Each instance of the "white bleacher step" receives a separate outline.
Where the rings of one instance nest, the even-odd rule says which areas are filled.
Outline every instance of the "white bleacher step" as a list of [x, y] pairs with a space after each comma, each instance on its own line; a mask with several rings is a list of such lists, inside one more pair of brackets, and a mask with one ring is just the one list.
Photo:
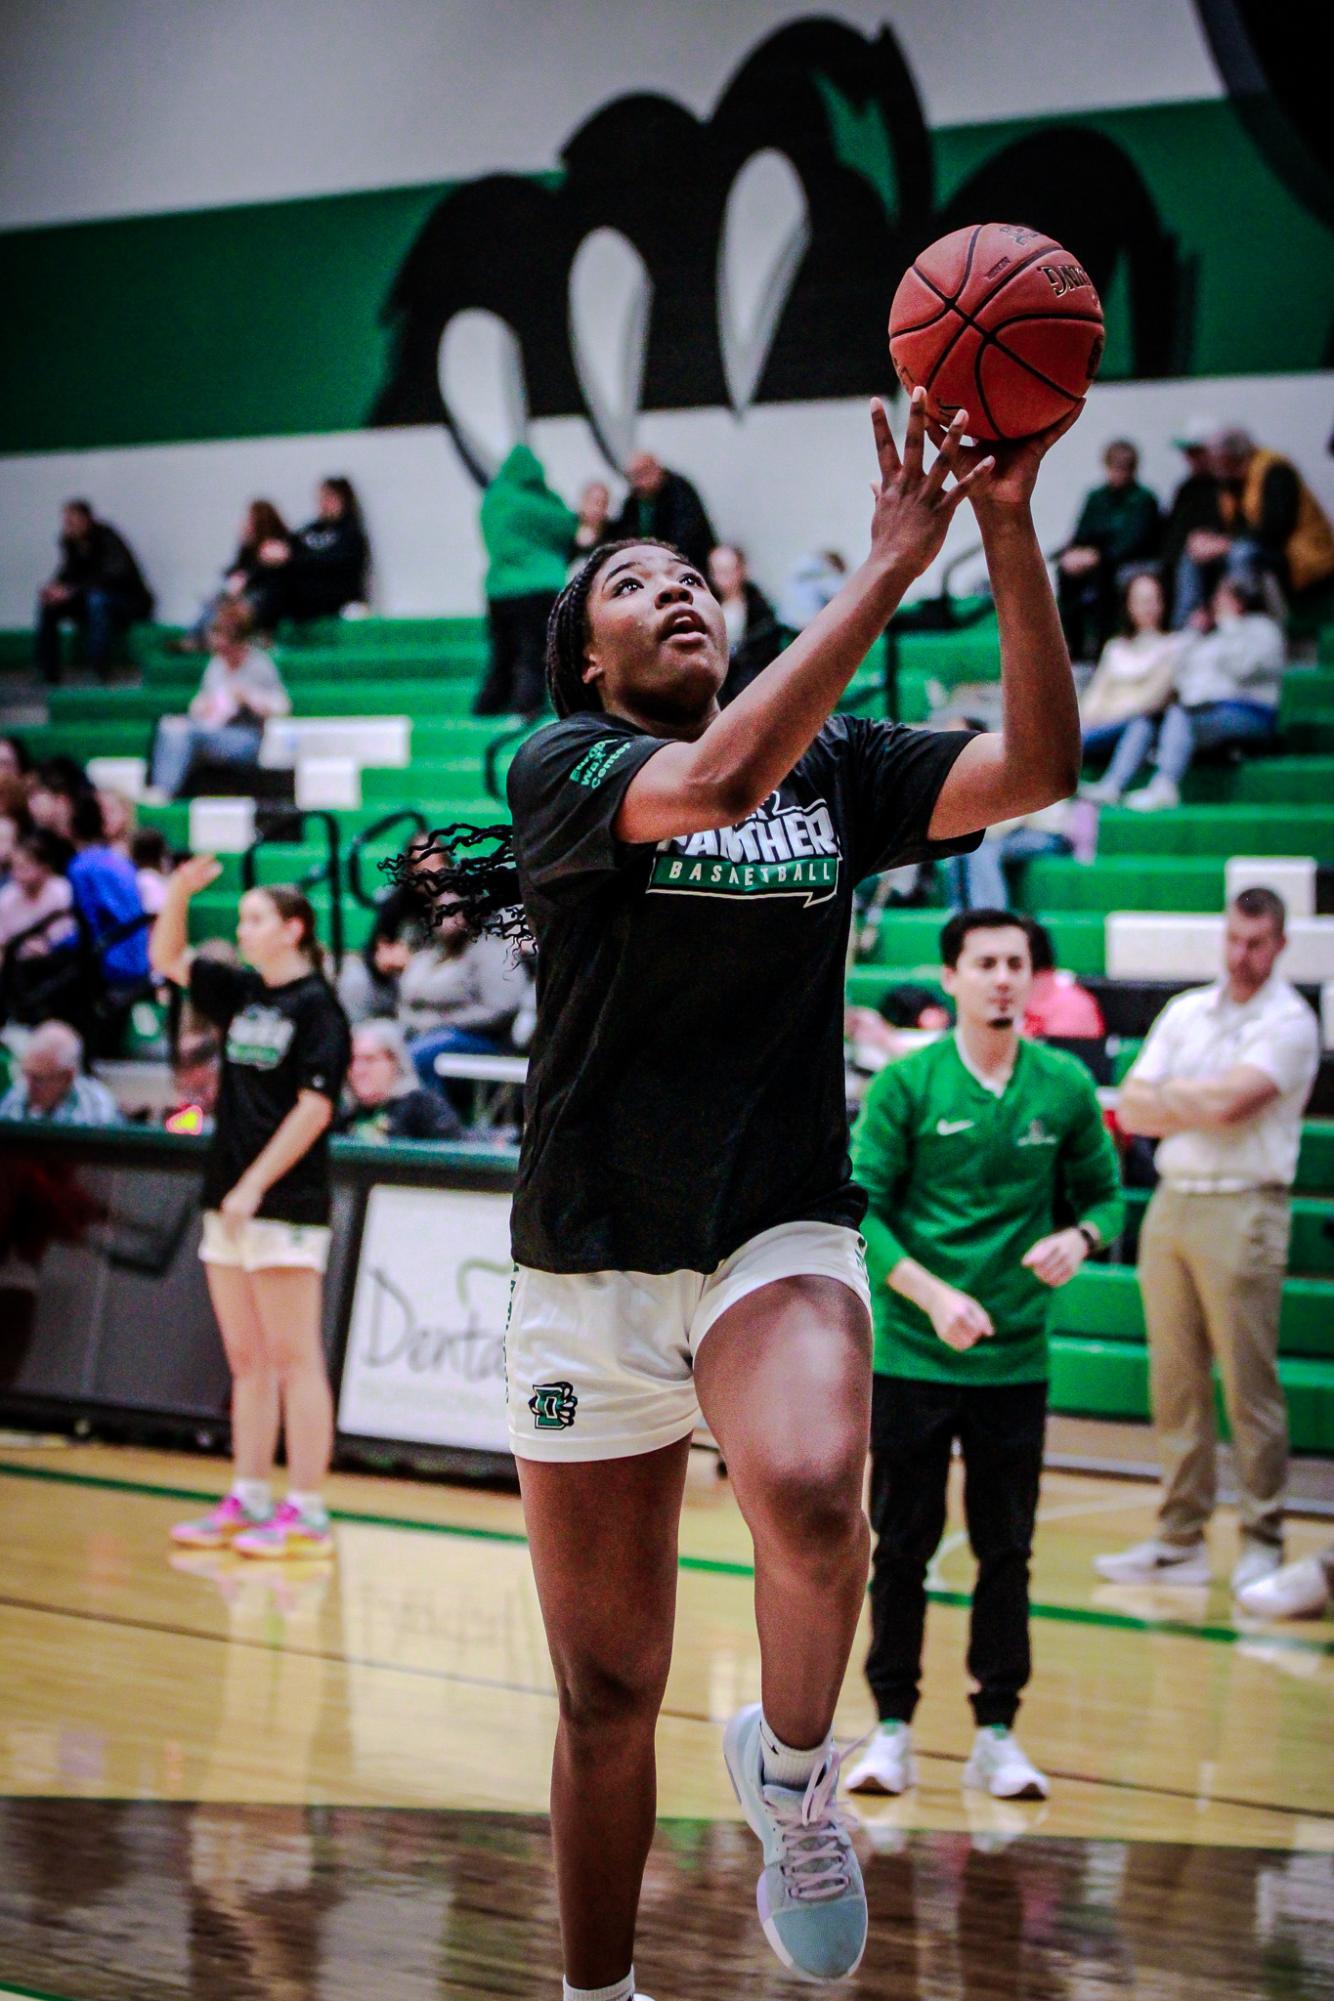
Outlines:
[[1284, 901], [1290, 923], [1295, 918], [1310, 918], [1316, 916], [1316, 860], [1312, 857], [1255, 857], [1235, 856], [1228, 859], [1225, 871], [1226, 898], [1229, 903], [1244, 889], [1260, 887], [1270, 889]]
[[299, 757], [295, 769], [295, 803], [300, 808], [329, 808], [338, 809], [359, 808], [362, 803], [361, 766], [351, 757], [320, 755]]
[[251, 798], [201, 796], [191, 800], [189, 810], [189, 847], [193, 853], [243, 853], [255, 840], [255, 801]]
[[265, 725], [260, 754], [260, 765], [272, 769], [292, 769], [307, 757], [347, 757], [360, 767], [405, 768], [411, 761], [412, 722], [410, 716], [375, 716], [355, 717], [292, 717], [270, 719]]
[[[1221, 976], [1224, 920], [1223, 914], [1178, 913], [1121, 911], [1108, 914], [1105, 930], [1105, 961], [1107, 976], [1120, 980], [1179, 980], [1204, 984]], [[1295, 983], [1318, 985], [1334, 977], [1334, 916], [1293, 918], [1288, 925], [1288, 945], [1278, 969], [1281, 976]]]
[[86, 768], [91, 783], [96, 789], [114, 791], [135, 802], [141, 798], [145, 789], [147, 777], [147, 762], [144, 758], [123, 756], [100, 756], [89, 759]]

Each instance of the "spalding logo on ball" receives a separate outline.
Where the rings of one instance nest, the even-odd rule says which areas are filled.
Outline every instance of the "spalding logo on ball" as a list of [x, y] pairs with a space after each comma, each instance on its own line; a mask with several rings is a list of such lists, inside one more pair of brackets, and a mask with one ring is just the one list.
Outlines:
[[945, 426], [961, 407], [969, 412], [969, 435], [986, 442], [1015, 440], [1041, 432], [1082, 402], [1101, 362], [1104, 345], [1103, 311], [1096, 289], [1078, 261], [1050, 237], [1019, 225], [993, 223], [964, 227], [924, 249], [901, 280], [890, 308], [889, 335], [890, 357], [906, 392], [921, 384], [926, 389], [928, 415]]

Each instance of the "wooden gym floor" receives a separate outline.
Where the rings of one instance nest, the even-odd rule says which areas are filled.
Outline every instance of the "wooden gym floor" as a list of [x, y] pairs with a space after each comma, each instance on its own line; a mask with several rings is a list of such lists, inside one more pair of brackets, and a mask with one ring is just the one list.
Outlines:
[[[269, 1569], [228, 1557], [170, 1555], [166, 1528], [225, 1484], [218, 1462], [119, 1447], [0, 1447], [0, 1992], [76, 2001], [476, 2001], [539, 2001], [559, 1994], [560, 1960], [543, 1808], [555, 1705], [516, 1499], [444, 1485], [337, 1476], [338, 1563]], [[873, 1929], [862, 1971], [842, 1992], [915, 2001], [1017, 1997], [1312, 2001], [1334, 1990], [1334, 1626], [1244, 1627], [1225, 1590], [1129, 1591], [1099, 1584], [1090, 1558], [1150, 1528], [1153, 1492], [1145, 1485], [1049, 1473], [1034, 1569], [1036, 1673], [1020, 1726], [1026, 1746], [1055, 1782], [1046, 1805], [1003, 1805], [959, 1788], [971, 1732], [962, 1665], [971, 1564], [956, 1516], [933, 1569], [919, 1790], [902, 1801], [858, 1802]], [[678, 1643], [660, 1734], [660, 1828], [644, 1893], [639, 1975], [654, 2001], [776, 2001], [805, 1992], [773, 1961], [753, 1915], [757, 1847], [738, 1819], [719, 1753], [720, 1721], [758, 1691], [747, 1538], [726, 1487], [697, 1453], [683, 1522]], [[837, 1723], [853, 1737], [870, 1723], [857, 1652]], [[1225, 1578], [1237, 1541], [1226, 1514], [1212, 1532], [1216, 1569]], [[1319, 1548], [1328, 1527], [1293, 1523], [1291, 1554]]]

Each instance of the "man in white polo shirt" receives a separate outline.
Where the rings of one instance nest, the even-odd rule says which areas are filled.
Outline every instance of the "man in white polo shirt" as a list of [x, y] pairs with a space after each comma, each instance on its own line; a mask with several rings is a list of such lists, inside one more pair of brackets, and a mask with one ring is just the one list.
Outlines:
[[1164, 1484], [1157, 1535], [1125, 1551], [1096, 1559], [1099, 1574], [1118, 1582], [1207, 1583], [1211, 1572], [1204, 1533], [1216, 1500], [1216, 1430], [1210, 1365], [1217, 1362], [1234, 1443], [1243, 1542], [1232, 1576], [1234, 1592], [1256, 1583], [1280, 1567], [1288, 1445], [1286, 1408], [1277, 1370], [1279, 1316], [1290, 1234], [1290, 1195], [1299, 1153], [1302, 1114], [1320, 1062], [1317, 1020], [1298, 992], [1273, 971], [1286, 942], [1284, 902], [1267, 888], [1241, 891], [1226, 911], [1224, 980], [1176, 997], [1159, 1016], [1120, 1092], [1119, 1121], [1125, 1131], [1157, 1139], [1158, 1182], [1140, 1239], [1139, 1267], [1150, 1353], [1152, 1406]]

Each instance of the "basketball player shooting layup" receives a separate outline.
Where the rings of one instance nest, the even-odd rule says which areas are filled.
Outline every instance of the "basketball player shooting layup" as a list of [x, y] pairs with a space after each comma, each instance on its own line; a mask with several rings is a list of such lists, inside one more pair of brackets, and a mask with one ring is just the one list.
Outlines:
[[[509, 1425], [560, 1706], [550, 1803], [570, 2001], [630, 2001], [639, 1888], [656, 1816], [654, 1730], [671, 1662], [680, 1507], [691, 1435], [702, 1413], [722, 1450], [754, 1544], [762, 1700], [730, 1720], [722, 1748], [733, 1787], [764, 1852], [757, 1900], [765, 1932], [783, 1964], [819, 1980], [846, 1976], [861, 1960], [868, 1919], [859, 1868], [835, 1800], [840, 1761], [830, 1730], [868, 1577], [868, 1530], [861, 1503], [871, 1389], [869, 1296], [847, 1149], [842, 1048], [843, 979], [853, 888], [866, 875], [926, 855], [970, 850], [987, 824], [1043, 807], [1073, 789], [1081, 749], [1072, 676], [1028, 504], [1042, 456], [1071, 420], [989, 456], [965, 445], [966, 412], [944, 434], [930, 426], [917, 390], [900, 459], [881, 403], [871, 405], [878, 466], [869, 556], [816, 620], [724, 711], [716, 701], [729, 661], [723, 614], [701, 575], [665, 544], [627, 541], [597, 549], [557, 602], [548, 631], [548, 679], [558, 721], [525, 742], [509, 774], [513, 850], [459, 859], [459, 829], [401, 867], [474, 924], [514, 927], [518, 893], [538, 947], [538, 1019], [513, 1220], [516, 1278], [506, 1352]], [[1003, 730], [966, 737], [834, 715], [835, 704], [912, 583], [932, 563], [963, 500], [975, 507], [998, 609], [1004, 690]], [[928, 429], [940, 451], [923, 465]]]

